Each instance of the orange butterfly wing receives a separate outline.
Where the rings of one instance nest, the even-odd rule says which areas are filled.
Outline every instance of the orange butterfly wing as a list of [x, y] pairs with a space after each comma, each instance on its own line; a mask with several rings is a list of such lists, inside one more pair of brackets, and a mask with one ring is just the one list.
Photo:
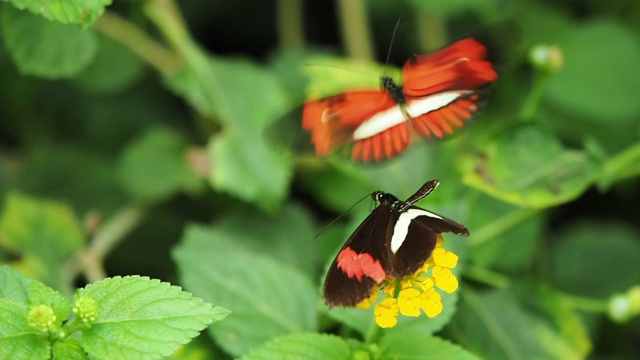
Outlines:
[[311, 140], [315, 147], [317, 154], [324, 155], [341, 146], [353, 141], [352, 159], [356, 161], [363, 161], [367, 162], [373, 159], [377, 161], [395, 156], [406, 148], [409, 142], [409, 129], [405, 120], [383, 132], [371, 136], [359, 137], [356, 132], [362, 124], [382, 113], [399, 111], [398, 105], [385, 91], [353, 91], [324, 99], [306, 102], [303, 112], [302, 123], [304, 129], [311, 132]]
[[472, 118], [473, 113], [480, 108], [478, 104], [484, 94], [480, 90], [497, 79], [498, 75], [491, 62], [487, 57], [487, 49], [483, 44], [472, 38], [465, 38], [434, 53], [425, 55], [417, 55], [406, 63], [403, 69], [404, 80], [403, 91], [407, 99], [407, 111], [410, 115], [413, 128], [424, 137], [436, 136], [441, 138], [446, 133], [453, 133], [454, 128], [463, 126], [463, 122]]

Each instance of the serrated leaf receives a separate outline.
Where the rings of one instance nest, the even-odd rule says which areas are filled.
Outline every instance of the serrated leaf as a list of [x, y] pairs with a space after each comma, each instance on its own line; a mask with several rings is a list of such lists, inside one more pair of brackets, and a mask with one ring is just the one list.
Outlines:
[[583, 116], [576, 117], [576, 121], [599, 122], [608, 127], [615, 127], [627, 123], [637, 123], [637, 116], [640, 112], [640, 103], [635, 100], [640, 81], [636, 68], [640, 60], [640, 47], [631, 29], [627, 29], [610, 20], [596, 20], [574, 27], [566, 36], [560, 39], [559, 44], [563, 54], [564, 62], [562, 70], [549, 81], [547, 98], [556, 106], [572, 112], [577, 112]]
[[97, 50], [97, 42], [94, 33], [90, 30], [84, 31], [73, 25], [66, 25], [50, 21], [25, 11], [18, 10], [11, 6], [4, 5], [2, 13], [2, 30], [7, 50], [22, 73], [52, 79], [71, 77], [77, 74], [93, 60]]
[[56, 341], [53, 347], [52, 356], [53, 354], [53, 360], [88, 360], [89, 358], [87, 354], [83, 350], [80, 344], [76, 339], [70, 338], [65, 339]]
[[84, 349], [91, 357], [102, 358], [150, 359], [167, 356], [194, 337], [211, 323], [222, 319], [228, 315], [227, 310], [204, 302], [179, 288], [166, 283], [144, 277], [133, 276], [124, 278], [118, 277], [106, 279], [89, 285], [85, 288], [78, 291], [79, 295], [91, 297], [99, 303], [99, 314], [97, 320], [91, 324], [90, 328], [84, 330], [81, 342]]
[[210, 139], [209, 146], [211, 157], [210, 181], [215, 188], [259, 205], [267, 210], [272, 210], [285, 198], [292, 165], [291, 156], [285, 152], [268, 147], [262, 135], [263, 128], [287, 111], [286, 95], [276, 80], [266, 71], [247, 61], [241, 60], [225, 60], [207, 57], [200, 49], [192, 46], [185, 51], [188, 64], [182, 72], [166, 77], [168, 86], [186, 98], [199, 112], [223, 125], [223, 131]]
[[65, 24], [71, 23], [86, 26], [93, 24], [98, 17], [104, 12], [105, 7], [111, 4], [111, 0], [7, 0], [19, 9], [26, 9], [36, 15], [42, 16], [47, 19]]
[[551, 277], [555, 285], [562, 290], [573, 294], [591, 297], [606, 298], [617, 292], [622, 292], [634, 285], [640, 283], [640, 273], [628, 270], [634, 268], [640, 261], [640, 246], [638, 242], [640, 235], [636, 229], [620, 223], [594, 222], [584, 222], [565, 228], [553, 242], [554, 246], [550, 252], [551, 260]]
[[464, 183], [499, 199], [521, 207], [543, 208], [564, 203], [574, 199], [583, 193], [594, 181], [597, 171], [595, 164], [585, 151], [565, 149], [558, 139], [533, 125], [526, 124], [512, 127], [497, 134], [491, 135], [482, 145], [478, 153], [468, 155], [466, 161], [462, 162], [464, 169]]
[[22, 259], [17, 263], [17, 267], [26, 274], [56, 289], [64, 290], [67, 284], [60, 269], [64, 262], [72, 252], [80, 247], [83, 241], [83, 234], [77, 219], [69, 207], [57, 202], [36, 200], [17, 193], [10, 193], [5, 200], [4, 210], [0, 219], [0, 243], [11, 250], [21, 253]]
[[240, 359], [245, 360], [295, 359], [320, 360], [331, 359], [352, 359], [351, 355], [351, 351], [347, 343], [342, 339], [336, 336], [321, 334], [295, 334], [278, 337], [258, 348], [252, 350]]
[[384, 336], [380, 342], [381, 355], [380, 360], [390, 359], [397, 360], [409, 359], [436, 360], [445, 359], [468, 360], [480, 360], [477, 356], [457, 345], [440, 338], [412, 332], [395, 332]]
[[195, 226], [189, 226], [186, 231], [180, 244], [172, 253], [177, 262], [182, 282], [189, 289], [206, 299], [227, 307], [232, 311], [232, 316], [209, 330], [222, 348], [235, 356], [242, 355], [248, 350], [280, 335], [316, 330], [316, 308], [319, 297], [317, 292], [308, 277], [301, 272], [276, 259], [249, 251], [239, 246], [222, 231]]
[[28, 303], [30, 283], [32, 280], [24, 275], [19, 271], [7, 265], [0, 266], [0, 298], [11, 300], [21, 303]]
[[202, 186], [202, 182], [194, 172], [189, 169], [185, 155], [186, 141], [177, 131], [165, 128], [152, 128], [126, 148], [118, 169], [123, 187], [138, 200], [149, 202], [159, 202], [180, 191], [195, 192]]
[[562, 332], [552, 326], [543, 315], [526, 310], [510, 292], [499, 290], [478, 292], [468, 289], [463, 290], [458, 313], [449, 327], [451, 333], [454, 339], [463, 346], [484, 358], [517, 359], [529, 359], [533, 358], [548, 359], [561, 359], [582, 358], [586, 355], [583, 347], [577, 347], [573, 339], [564, 337]]
[[28, 305], [10, 300], [6, 299], [0, 299], [0, 359], [32, 360], [45, 359], [49, 358], [50, 345], [46, 338], [40, 336], [32, 329], [27, 325], [27, 314], [29, 309]]

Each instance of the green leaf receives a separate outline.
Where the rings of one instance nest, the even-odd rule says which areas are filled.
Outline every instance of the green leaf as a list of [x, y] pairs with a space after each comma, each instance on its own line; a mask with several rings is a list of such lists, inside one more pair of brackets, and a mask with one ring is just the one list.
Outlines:
[[563, 53], [564, 65], [561, 71], [550, 80], [547, 99], [555, 105], [569, 112], [577, 112], [581, 115], [575, 118], [579, 123], [573, 125], [579, 128], [582, 122], [598, 122], [608, 127], [615, 127], [625, 123], [635, 123], [640, 112], [640, 102], [634, 101], [640, 84], [640, 76], [637, 76], [637, 65], [640, 61], [640, 47], [632, 30], [625, 28], [610, 20], [597, 20], [575, 27], [564, 37], [558, 43]]
[[79, 223], [71, 210], [66, 206], [57, 202], [44, 201], [32, 199], [18, 193], [11, 193], [6, 197], [4, 210], [0, 219], [0, 243], [7, 248], [22, 254], [22, 258], [16, 266], [26, 274], [56, 289], [64, 290], [68, 283], [63, 277], [61, 270], [62, 265], [73, 251], [79, 248], [82, 244], [84, 237]]
[[469, 360], [480, 359], [475, 355], [458, 346], [440, 338], [411, 332], [395, 332], [385, 335], [380, 342], [380, 348], [382, 353], [381, 360], [389, 359], [400, 360], [420, 359], [427, 360], [431, 359], [435, 360], [444, 359]]
[[109, 278], [89, 285], [85, 288], [78, 291], [79, 295], [91, 297], [99, 303], [98, 319], [91, 323], [91, 327], [84, 330], [81, 342], [84, 349], [92, 358], [121, 358], [134, 359], [167, 356], [194, 337], [211, 323], [222, 319], [228, 315], [228, 310], [207, 303], [176, 286], [144, 277], [133, 276]]
[[11, 300], [22, 303], [28, 303], [30, 283], [32, 280], [24, 275], [19, 271], [7, 265], [3, 265], [0, 269], [0, 298]]
[[46, 338], [38, 335], [36, 331], [30, 328], [27, 323], [27, 314], [29, 309], [27, 304], [17, 302], [2, 298], [0, 302], [0, 358], [5, 359], [28, 360], [49, 359], [50, 345]]
[[83, 89], [92, 93], [109, 94], [114, 94], [118, 92], [122, 92], [129, 86], [141, 78], [144, 72], [144, 66], [140, 58], [134, 55], [130, 49], [110, 38], [105, 36], [98, 36], [99, 46], [94, 61], [75, 77], [73, 81]]
[[95, 21], [104, 11], [105, 7], [111, 4], [111, 0], [7, 0], [19, 9], [26, 9], [36, 15], [42, 16], [47, 19], [65, 24], [71, 23], [86, 26], [92, 25]]
[[628, 270], [634, 268], [640, 261], [640, 245], [638, 241], [640, 234], [634, 229], [621, 223], [589, 222], [576, 224], [567, 228], [557, 235], [557, 240], [553, 241], [555, 245], [550, 253], [552, 264], [552, 277], [556, 285], [562, 290], [573, 294], [592, 297], [606, 298], [617, 292], [622, 292], [631, 286], [640, 283], [640, 273]]
[[450, 332], [455, 340], [464, 347], [484, 358], [495, 359], [559, 359], [584, 358], [586, 354], [583, 347], [576, 344], [573, 338], [569, 337], [546, 319], [546, 315], [536, 312], [529, 311], [520, 304], [511, 292], [503, 291], [476, 292], [465, 287], [462, 295], [458, 313], [449, 327]]
[[211, 156], [210, 182], [217, 190], [227, 192], [244, 200], [256, 203], [266, 210], [272, 210], [285, 198], [291, 173], [292, 161], [288, 153], [268, 147], [262, 134], [264, 128], [287, 111], [287, 97], [277, 81], [268, 72], [249, 62], [242, 60], [225, 60], [208, 57], [199, 49], [192, 45], [185, 54], [188, 64], [183, 71], [167, 77], [166, 82], [170, 88], [185, 98], [202, 114], [224, 125], [221, 133], [212, 137], [209, 143], [209, 152]]
[[258, 253], [270, 255], [299, 269], [303, 269], [308, 274], [315, 275], [324, 258], [318, 258], [318, 242], [313, 239], [318, 233], [307, 210], [300, 205], [286, 204], [279, 212], [274, 214], [264, 214], [251, 207], [243, 206], [236, 210], [229, 211], [216, 221], [213, 227], [219, 233], [223, 233], [225, 238], [233, 239], [238, 246], [249, 248]]
[[586, 152], [566, 149], [552, 134], [545, 133], [533, 125], [526, 124], [512, 127], [488, 137], [481, 146], [477, 153], [469, 154], [462, 164], [464, 174], [463, 181], [469, 185], [503, 201], [522, 207], [543, 208], [564, 203], [577, 198], [593, 183], [596, 175], [596, 167]]
[[125, 149], [125, 152], [119, 166], [119, 173], [123, 186], [137, 199], [148, 202], [161, 201], [180, 191], [195, 192], [201, 188], [202, 182], [193, 171], [189, 169], [185, 155], [186, 141], [177, 131], [165, 128], [152, 128]]
[[53, 347], [53, 360], [88, 360], [89, 358], [82, 348], [80, 344], [76, 339], [70, 338], [65, 339], [56, 341]]
[[75, 26], [56, 23], [25, 11], [20, 11], [10, 6], [4, 5], [2, 11], [2, 31], [7, 50], [22, 73], [52, 79], [71, 77], [77, 74], [93, 60], [97, 50], [97, 42], [94, 33], [90, 30], [84, 31]]
[[[215, 228], [211, 229], [191, 225], [186, 231], [180, 244], [174, 251], [173, 255], [178, 265], [182, 283], [196, 294], [230, 309], [233, 313], [226, 321], [210, 328], [213, 336], [221, 347], [234, 356], [239, 356], [251, 349], [275, 337], [286, 334], [316, 330], [318, 293], [308, 277], [301, 272], [276, 259], [252, 252], [237, 245], [227, 233]], [[267, 237], [262, 241], [270, 241]]]
[[210, 163], [211, 170], [209, 176], [211, 185], [216, 189], [228, 192], [246, 201], [255, 202], [264, 209], [270, 211], [274, 210], [286, 195], [288, 182], [291, 175], [290, 170], [291, 160], [290, 156], [283, 152], [276, 152], [266, 146], [262, 140], [257, 140], [258, 136], [249, 136], [236, 132], [227, 132], [211, 138], [209, 144]]
[[43, 304], [52, 308], [56, 317], [56, 325], [61, 326], [63, 321], [66, 320], [71, 312], [71, 307], [67, 298], [66, 298], [60, 293], [35, 280], [31, 280], [29, 288], [29, 305], [31, 306]]
[[240, 359], [245, 360], [295, 359], [322, 360], [327, 359], [352, 359], [351, 355], [351, 351], [347, 343], [342, 339], [336, 336], [324, 334], [292, 334], [278, 337], [258, 348], [252, 350]]

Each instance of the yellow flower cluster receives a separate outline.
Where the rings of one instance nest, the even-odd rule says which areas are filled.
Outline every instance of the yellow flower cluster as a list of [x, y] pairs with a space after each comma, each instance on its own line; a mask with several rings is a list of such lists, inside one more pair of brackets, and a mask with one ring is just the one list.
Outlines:
[[377, 299], [379, 291], [388, 296], [374, 307], [374, 313], [377, 325], [385, 329], [397, 325], [397, 318], [400, 313], [405, 316], [418, 317], [421, 309], [430, 319], [441, 313], [443, 308], [441, 294], [435, 289], [437, 288], [450, 294], [458, 288], [458, 282], [452, 270], [457, 264], [458, 259], [457, 255], [442, 248], [443, 238], [439, 234], [437, 244], [430, 257], [421, 268], [414, 274], [400, 279], [387, 277], [379, 287], [375, 288], [372, 296], [359, 303], [358, 307], [368, 309]]

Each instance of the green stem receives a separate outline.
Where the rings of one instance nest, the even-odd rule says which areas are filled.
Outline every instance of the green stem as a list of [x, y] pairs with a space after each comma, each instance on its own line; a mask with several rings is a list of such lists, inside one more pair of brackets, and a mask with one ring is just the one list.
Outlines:
[[606, 162], [603, 168], [600, 186], [607, 186], [616, 181], [637, 175], [640, 171], [640, 141], [615, 155]]
[[283, 50], [290, 50], [302, 48], [304, 43], [302, 16], [303, 10], [303, 2], [300, 0], [279, 0], [277, 4], [278, 8], [278, 29], [280, 48]]
[[495, 220], [484, 226], [478, 230], [474, 231], [473, 236], [470, 237], [469, 246], [476, 247], [492, 239], [494, 239], [525, 221], [540, 213], [540, 210], [534, 209], [520, 208], [495, 219]]
[[163, 34], [167, 40], [176, 51], [184, 57], [190, 49], [192, 45], [192, 39], [188, 31], [186, 24], [178, 7], [173, 0], [150, 0], [146, 3], [145, 10], [147, 15], [156, 25]]
[[470, 265], [465, 265], [463, 277], [482, 283], [489, 285], [494, 287], [503, 289], [509, 287], [511, 281], [509, 277], [505, 275], [492, 271], [488, 269], [476, 266]]
[[168, 73], [174, 71], [181, 66], [181, 60], [176, 54], [165, 47], [149, 36], [140, 29], [119, 16], [107, 11], [99, 18], [95, 24], [95, 29], [101, 32], [105, 35], [123, 44], [142, 59], [163, 73]]
[[425, 51], [431, 51], [440, 47], [446, 43], [448, 37], [446, 31], [445, 20], [438, 12], [432, 12], [422, 11], [417, 14], [417, 34], [420, 43], [419, 48]]
[[596, 313], [606, 313], [608, 309], [608, 303], [606, 300], [596, 299], [587, 298], [568, 294], [564, 293], [559, 293], [559, 296], [564, 300], [568, 302], [573, 308], [587, 312]]
[[370, 322], [369, 326], [366, 333], [364, 337], [364, 342], [367, 344], [372, 344], [376, 342], [377, 338], [380, 334], [380, 329], [378, 325], [376, 324], [374, 319], [373, 318]]
[[374, 55], [370, 31], [367, 19], [366, 6], [366, 1], [360, 0], [338, 0], [339, 13], [340, 17], [343, 40], [347, 50], [348, 55], [353, 58], [369, 61], [373, 61]]
[[535, 82], [531, 91], [524, 104], [520, 115], [521, 119], [525, 121], [532, 121], [537, 110], [546, 89], [548, 83], [552, 76], [550, 73], [540, 71]]

